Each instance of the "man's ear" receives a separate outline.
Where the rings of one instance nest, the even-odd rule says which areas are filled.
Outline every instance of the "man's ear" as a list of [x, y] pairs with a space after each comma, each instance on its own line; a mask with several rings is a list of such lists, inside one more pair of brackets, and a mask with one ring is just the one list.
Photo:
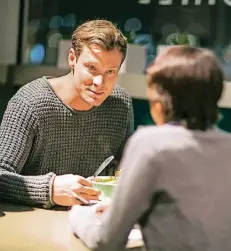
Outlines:
[[69, 67], [73, 70], [74, 70], [74, 68], [76, 61], [76, 57], [75, 52], [73, 48], [72, 47], [69, 51], [68, 60]]

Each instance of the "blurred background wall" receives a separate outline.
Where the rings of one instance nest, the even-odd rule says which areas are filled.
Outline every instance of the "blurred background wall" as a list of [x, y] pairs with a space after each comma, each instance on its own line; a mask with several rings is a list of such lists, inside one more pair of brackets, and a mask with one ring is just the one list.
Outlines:
[[17, 49], [18, 45], [19, 25], [20, 4], [20, 0], [0, 0], [0, 30], [1, 34], [0, 45], [0, 64], [15, 64], [17, 61]]

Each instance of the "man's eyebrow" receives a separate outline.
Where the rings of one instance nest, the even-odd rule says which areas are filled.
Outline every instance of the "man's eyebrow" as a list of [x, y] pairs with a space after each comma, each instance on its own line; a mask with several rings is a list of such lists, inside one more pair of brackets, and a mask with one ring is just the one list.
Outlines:
[[[99, 63], [95, 61], [89, 61], [91, 60], [87, 61], [83, 64], [87, 65], [91, 64], [95, 66], [100, 66], [100, 63]], [[109, 69], [116, 69], [120, 68], [120, 65], [112, 65], [107, 68]]]
[[86, 65], [91, 65], [89, 64], [96, 66], [100, 65], [99, 64], [99, 63], [92, 61], [87, 61], [83, 63]]
[[119, 65], [113, 65], [108, 68], [119, 68], [121, 66]]

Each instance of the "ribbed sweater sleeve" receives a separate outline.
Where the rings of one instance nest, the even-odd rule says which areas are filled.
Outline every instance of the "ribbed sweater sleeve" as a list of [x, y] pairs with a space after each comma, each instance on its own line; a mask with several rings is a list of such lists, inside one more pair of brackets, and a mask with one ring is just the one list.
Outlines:
[[13, 202], [18, 202], [33, 205], [33, 204], [38, 205], [39, 204], [48, 207], [52, 205], [51, 196], [51, 188], [53, 179], [56, 175], [51, 172], [45, 175], [35, 176], [28, 176], [20, 175], [30, 153], [36, 136], [37, 120], [36, 111], [29, 101], [26, 102], [21, 99], [14, 97], [9, 103], [3, 118], [0, 129], [0, 199], [7, 200]]

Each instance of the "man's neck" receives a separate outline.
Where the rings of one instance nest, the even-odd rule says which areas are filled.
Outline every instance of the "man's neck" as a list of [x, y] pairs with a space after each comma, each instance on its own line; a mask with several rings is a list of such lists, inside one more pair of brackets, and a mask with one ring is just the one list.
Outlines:
[[49, 82], [51, 86], [56, 94], [66, 106], [68, 106], [75, 110], [84, 111], [86, 111], [91, 109], [94, 108], [82, 100], [77, 91], [74, 87], [73, 80], [71, 73], [68, 74], [61, 77], [48, 79]]

